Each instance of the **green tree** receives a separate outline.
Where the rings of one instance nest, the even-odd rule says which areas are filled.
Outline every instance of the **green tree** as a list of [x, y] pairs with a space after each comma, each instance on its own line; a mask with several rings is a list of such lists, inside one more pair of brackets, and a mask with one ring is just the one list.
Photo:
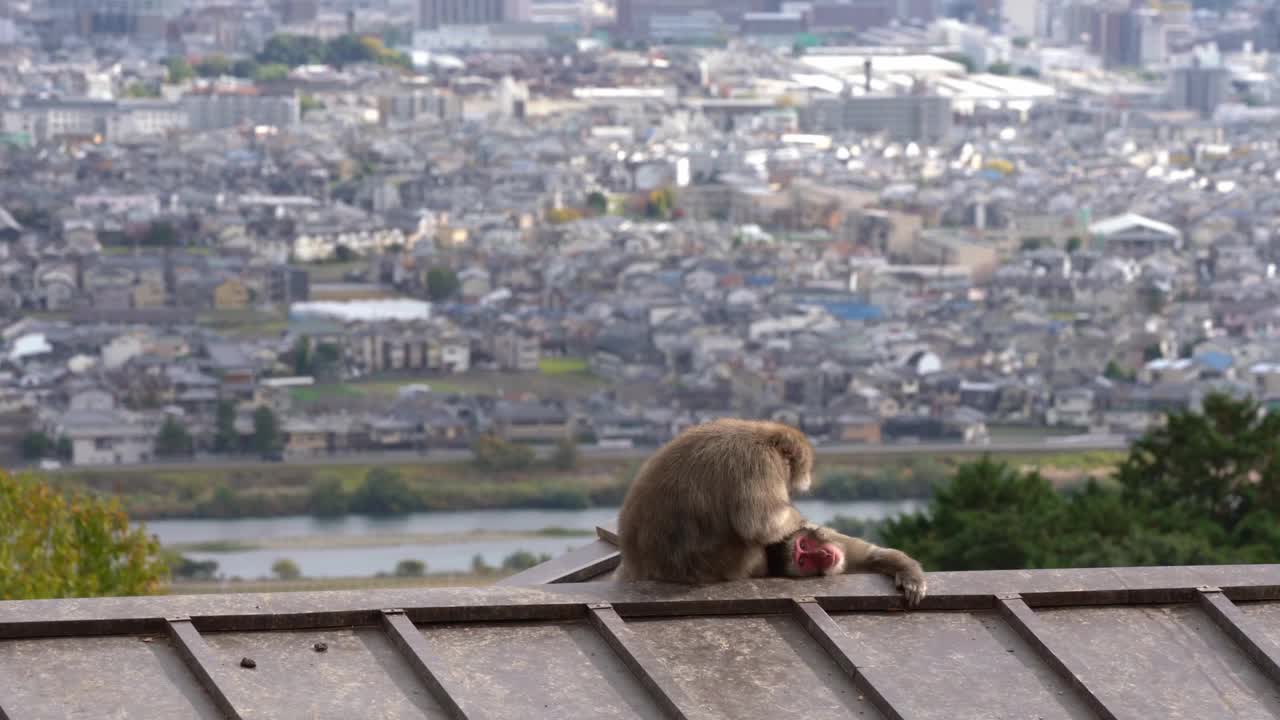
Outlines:
[[238, 78], [249, 79], [255, 77], [258, 69], [258, 63], [252, 59], [240, 59], [231, 64], [230, 74]]
[[310, 350], [310, 340], [306, 337], [299, 337], [295, 342], [291, 352], [291, 364], [295, 375], [302, 376], [311, 374], [312, 370], [312, 366]]
[[265, 455], [278, 451], [281, 447], [281, 440], [277, 417], [272, 409], [264, 405], [257, 408], [254, 413], [253, 420], [254, 429], [253, 442], [254, 450], [260, 454]]
[[21, 443], [21, 453], [23, 458], [27, 460], [39, 460], [53, 453], [53, 443], [47, 434], [41, 431], [30, 431], [23, 436]]
[[299, 579], [302, 575], [300, 567], [293, 561], [287, 558], [282, 558], [275, 561], [271, 567], [271, 571], [278, 579], [287, 581]]
[[522, 550], [517, 550], [503, 560], [502, 569], [509, 571], [516, 572], [525, 570], [547, 561], [551, 559], [550, 555], [545, 554], [535, 555], [529, 552]]
[[302, 94], [299, 99], [300, 112], [304, 116], [311, 112], [325, 109], [325, 104], [309, 94]]
[[189, 456], [193, 453], [194, 447], [193, 440], [186, 428], [173, 417], [167, 417], [161, 427], [155, 442], [155, 452], [158, 457], [174, 457]]
[[235, 427], [236, 412], [234, 403], [228, 400], [222, 400], [217, 404], [216, 424], [214, 440], [214, 451], [220, 453], [227, 453], [239, 449], [239, 437]]
[[125, 87], [125, 97], [135, 99], [160, 97], [160, 89], [138, 82], [134, 82]]
[[348, 246], [344, 244], [337, 244], [334, 250], [334, 257], [337, 262], [346, 263], [353, 261], [357, 256], [355, 252]]
[[1202, 412], [1176, 412], [1136, 442], [1116, 470], [1113, 484], [1092, 481], [1061, 494], [1035, 472], [1025, 473], [987, 459], [961, 466], [953, 480], [938, 491], [927, 511], [887, 522], [882, 535], [885, 544], [903, 549], [934, 570], [1244, 563], [1273, 563], [1280, 559], [1280, 473], [1280, 415], [1267, 415], [1254, 400], [1212, 395], [1205, 399]]
[[950, 483], [938, 489], [927, 513], [906, 516], [887, 522], [882, 533], [886, 543], [912, 555], [928, 568], [944, 568], [952, 570], [1042, 568], [1042, 554], [1052, 543], [1066, 505], [1065, 501], [1038, 472], [1021, 473], [1005, 464], [984, 458], [979, 461], [961, 466]]
[[173, 224], [165, 221], [157, 221], [150, 224], [142, 243], [148, 246], [161, 247], [170, 247], [176, 245], [178, 240], [177, 232]]
[[1104, 370], [1104, 377], [1113, 381], [1128, 382], [1133, 380], [1135, 373], [1131, 370], [1126, 369], [1119, 365], [1116, 361], [1113, 360], [1108, 362]]
[[425, 576], [427, 567], [423, 561], [414, 559], [408, 559], [398, 562], [393, 573], [397, 577], [421, 577]]
[[1079, 251], [1083, 245], [1082, 239], [1078, 236], [1073, 236], [1068, 239], [1066, 246], [1066, 251], [1069, 253], [1074, 253]]
[[31, 477], [0, 474], [0, 600], [131, 595], [156, 593], [167, 570], [158, 541], [141, 527], [133, 527], [115, 499], [63, 494]]
[[233, 74], [233, 63], [224, 57], [215, 55], [199, 60], [194, 66], [194, 73], [203, 78], [215, 78]]
[[283, 81], [288, 77], [289, 67], [282, 64], [271, 63], [259, 65], [253, 70], [253, 81], [262, 83]]
[[314, 515], [328, 517], [345, 515], [349, 510], [349, 498], [338, 478], [322, 478], [310, 484], [309, 507]]
[[479, 437], [472, 445], [473, 462], [478, 468], [493, 471], [511, 471], [529, 469], [534, 463], [537, 455], [530, 447], [510, 442], [491, 434]]
[[570, 438], [565, 438], [560, 440], [556, 443], [556, 447], [551, 459], [552, 466], [561, 470], [572, 470], [577, 467], [580, 459], [580, 453], [576, 442]]
[[69, 461], [72, 460], [74, 451], [73, 444], [70, 438], [65, 436], [60, 436], [55, 443], [55, 456], [63, 460]]
[[278, 64], [288, 67], [310, 64], [324, 64], [327, 60], [325, 42], [318, 37], [283, 34], [279, 34], [271, 37], [256, 58], [260, 64]]
[[172, 578], [193, 581], [210, 581], [216, 579], [219, 563], [213, 560], [203, 561], [196, 561], [175, 552], [171, 551], [165, 554], [167, 565]]
[[995, 75], [1007, 76], [1012, 73], [1012, 69], [1009, 63], [1001, 62], [997, 62], [988, 66], [988, 73]]
[[191, 65], [183, 57], [172, 57], [165, 61], [167, 72], [167, 83], [172, 84], [178, 84], [186, 82], [192, 79], [196, 75]]
[[473, 574], [482, 575], [490, 574], [494, 571], [493, 567], [488, 565], [481, 554], [478, 553], [473, 556], [471, 566], [471, 570]]
[[324, 374], [325, 372], [340, 369], [342, 358], [342, 349], [337, 345], [330, 342], [322, 342], [317, 345], [313, 354], [313, 371], [320, 374]]
[[375, 515], [389, 515], [406, 513], [418, 509], [421, 504], [417, 495], [398, 472], [385, 468], [372, 468], [366, 475], [364, 483], [351, 497], [350, 508], [352, 512]]
[[1163, 426], [1153, 429], [1135, 443], [1116, 475], [1126, 501], [1143, 507], [1177, 508], [1210, 520], [1229, 531], [1255, 510], [1280, 510], [1280, 414], [1265, 414], [1253, 399], [1234, 399], [1226, 395], [1214, 394], [1205, 398], [1202, 413], [1187, 412], [1171, 414]]
[[597, 191], [593, 191], [587, 195], [587, 207], [596, 215], [605, 215], [608, 211], [608, 198], [604, 193]]
[[428, 270], [426, 278], [428, 296], [432, 301], [439, 302], [449, 298], [456, 294], [460, 287], [460, 282], [455, 272], [451, 268], [440, 266], [434, 266]]

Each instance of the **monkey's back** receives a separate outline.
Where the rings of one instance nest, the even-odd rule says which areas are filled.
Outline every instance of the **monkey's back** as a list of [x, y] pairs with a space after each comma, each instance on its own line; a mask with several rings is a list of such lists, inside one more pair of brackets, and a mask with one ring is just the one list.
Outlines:
[[685, 431], [655, 453], [641, 468], [625, 498], [619, 516], [619, 539], [623, 560], [621, 576], [625, 579], [643, 579], [695, 582], [707, 582], [747, 576], [741, 566], [750, 553], [750, 546], [737, 536], [727, 500], [746, 483], [787, 486], [792, 468], [778, 449], [779, 433], [789, 442], [808, 443], [798, 431], [773, 423], [737, 420], [716, 420]]

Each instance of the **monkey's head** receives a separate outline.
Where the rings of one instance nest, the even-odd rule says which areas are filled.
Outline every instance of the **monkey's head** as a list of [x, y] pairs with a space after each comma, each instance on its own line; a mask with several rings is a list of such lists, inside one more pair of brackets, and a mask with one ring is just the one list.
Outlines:
[[812, 475], [814, 460], [814, 450], [808, 438], [800, 430], [780, 424], [772, 424], [774, 433], [772, 440], [777, 451], [787, 463], [790, 472], [789, 485], [793, 491], [801, 493], [808, 492], [812, 484]]
[[812, 530], [807, 529], [798, 531], [779, 543], [775, 543], [766, 547], [766, 554], [769, 576], [802, 577], [839, 574], [844, 572], [846, 563], [844, 551], [838, 545], [823, 541]]

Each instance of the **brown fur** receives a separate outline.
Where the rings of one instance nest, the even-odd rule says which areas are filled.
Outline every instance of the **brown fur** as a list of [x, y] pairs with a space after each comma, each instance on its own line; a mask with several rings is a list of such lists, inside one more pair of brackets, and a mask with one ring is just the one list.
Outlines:
[[763, 547], [786, 538], [806, 523], [791, 503], [791, 492], [807, 490], [811, 481], [814, 452], [804, 433], [779, 423], [725, 419], [690, 428], [662, 447], [642, 466], [623, 503], [619, 517], [619, 536], [623, 561], [617, 577], [627, 580], [655, 580], [684, 583], [718, 582], [755, 576], [760, 572]]
[[[874, 572], [893, 578], [897, 587], [903, 590], [910, 606], [916, 606], [927, 594], [927, 582], [921, 565], [908, 555], [898, 550], [881, 547], [859, 538], [847, 536], [826, 527], [805, 527], [792, 534], [781, 543], [784, 549], [776, 556], [782, 559], [781, 576], [802, 577], [809, 575], [795, 566], [794, 551], [795, 543], [802, 537], [807, 536], [821, 543], [836, 544], [843, 552], [843, 563], [837, 567], [829, 568], [824, 574], [830, 575], [859, 572]], [[767, 566], [764, 572], [755, 576], [762, 577], [771, 574]]]

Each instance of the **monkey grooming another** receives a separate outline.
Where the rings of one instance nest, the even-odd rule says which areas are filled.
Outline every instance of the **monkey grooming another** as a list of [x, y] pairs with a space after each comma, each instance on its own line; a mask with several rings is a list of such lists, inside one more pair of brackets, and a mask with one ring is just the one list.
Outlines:
[[623, 559], [616, 576], [622, 580], [651, 580], [694, 584], [779, 575], [792, 577], [869, 570], [892, 576], [913, 606], [927, 592], [923, 572], [918, 563], [906, 555], [808, 523], [792, 505], [790, 493], [807, 491], [812, 483], [813, 448], [802, 432], [779, 423], [725, 419], [690, 428], [655, 453], [641, 468], [625, 498], [619, 516], [619, 540]]
[[806, 492], [812, 483], [813, 448], [802, 432], [779, 423], [723, 419], [689, 428], [657, 451], [642, 465], [621, 506], [618, 528], [623, 561], [617, 576], [625, 580], [654, 580], [683, 583], [705, 583], [748, 578], [762, 571], [760, 549], [786, 538], [806, 524], [791, 502], [791, 491]]
[[783, 541], [764, 547], [766, 575], [770, 577], [804, 577], [833, 575], [864, 570], [883, 574], [893, 578], [896, 586], [904, 592], [908, 606], [915, 606], [927, 595], [927, 582], [922, 568], [918, 562], [901, 551], [882, 547], [858, 538], [847, 536], [825, 527], [810, 527], [801, 528]]

